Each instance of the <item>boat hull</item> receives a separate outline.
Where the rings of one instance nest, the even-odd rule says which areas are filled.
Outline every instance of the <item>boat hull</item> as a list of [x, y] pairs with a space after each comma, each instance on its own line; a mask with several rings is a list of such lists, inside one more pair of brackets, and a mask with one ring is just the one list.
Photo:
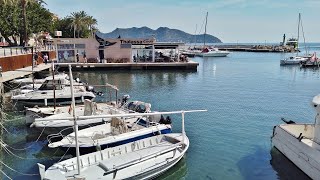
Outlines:
[[[306, 139], [299, 140], [299, 136], [297, 137], [283, 128], [281, 126], [276, 126], [273, 133], [272, 141], [272, 145], [276, 148], [283, 154], [307, 175], [313, 179], [319, 179], [320, 175], [320, 150], [313, 148], [311, 144], [305, 143], [309, 141], [310, 140]], [[295, 125], [290, 125], [293, 126]]]
[[[72, 99], [70, 98], [56, 98], [56, 102], [54, 103], [54, 98], [42, 99], [24, 99], [20, 98], [22, 99], [15, 99], [13, 100], [17, 101], [25, 106], [31, 107], [32, 106], [52, 106], [56, 103], [56, 105], [70, 105], [72, 101]], [[83, 103], [85, 98], [86, 99], [91, 100], [95, 98], [92, 96], [77, 96], [79, 97], [75, 97], [75, 102], [76, 104]]]
[[[131, 138], [119, 141], [117, 141], [105, 144], [100, 144], [99, 147], [95, 146], [79, 146], [80, 154], [86, 154], [94, 152], [96, 152], [98, 148], [99, 149], [103, 150], [104, 149], [121, 145], [125, 144], [139, 140], [147, 138], [154, 136], [159, 135], [159, 133], [147, 133], [149, 134], [144, 134]], [[76, 153], [76, 148], [73, 146], [60, 146], [59, 148], [63, 150], [63, 151], [67, 151], [72, 154], [75, 155]], [[168, 134], [172, 132], [170, 127], [169, 129], [165, 129], [161, 130], [161, 134]]]
[[41, 179], [69, 179], [73, 178], [94, 179], [151, 179], [157, 177], [178, 163], [184, 156], [189, 147], [189, 139], [184, 134], [176, 133], [172, 133], [167, 135], [161, 135], [137, 141], [112, 148], [80, 156], [80, 160], [81, 176], [77, 175], [76, 157], [57, 163], [50, 167], [45, 172], [45, 167], [38, 163]]
[[225, 57], [231, 53], [227, 52], [222, 52], [216, 53], [212, 53], [208, 52], [210, 53], [201, 53], [200, 56], [205, 57]]
[[284, 60], [280, 60], [280, 65], [298, 65], [303, 61], [298, 60], [300, 61], [292, 61]]

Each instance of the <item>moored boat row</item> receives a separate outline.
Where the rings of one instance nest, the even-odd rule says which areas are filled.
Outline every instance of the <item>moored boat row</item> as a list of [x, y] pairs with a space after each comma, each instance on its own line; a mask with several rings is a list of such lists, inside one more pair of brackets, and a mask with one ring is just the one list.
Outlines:
[[[123, 96], [122, 100], [109, 101], [105, 103], [100, 103], [94, 102], [96, 94], [84, 83], [74, 81], [72, 77], [71, 66], [69, 66], [70, 71], [69, 76], [70, 80], [64, 76], [49, 77], [43, 80], [38, 80], [43, 84], [37, 89], [32, 89], [28, 92], [16, 92], [12, 93], [12, 100], [24, 105], [33, 106], [25, 108], [26, 122], [32, 128], [47, 128], [43, 130], [54, 128], [66, 128], [56, 133], [50, 134], [47, 138], [49, 148], [59, 148], [70, 154], [75, 155], [75, 157], [59, 162], [55, 163], [47, 169], [42, 164], [38, 164], [40, 177], [42, 179], [68, 179], [72, 178], [89, 179], [124, 179], [131, 178], [148, 179], [156, 177], [176, 164], [184, 155], [188, 149], [190, 143], [184, 128], [184, 113], [204, 111], [203, 110], [187, 111], [159, 112], [151, 111], [151, 104], [138, 101], [131, 101], [128, 95]], [[181, 114], [182, 129], [181, 133], [172, 133], [171, 121], [170, 114], [180, 114]], [[75, 131], [65, 135], [61, 132], [71, 128]], [[78, 126], [84, 126], [90, 125], [92, 126], [78, 131]], [[92, 94], [89, 98], [83, 93]], [[117, 93], [117, 88], [113, 86]]]

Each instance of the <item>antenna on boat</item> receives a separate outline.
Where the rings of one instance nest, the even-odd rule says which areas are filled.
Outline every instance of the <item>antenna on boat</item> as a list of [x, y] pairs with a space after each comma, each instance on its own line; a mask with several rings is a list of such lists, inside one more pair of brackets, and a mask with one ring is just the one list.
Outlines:
[[74, 127], [75, 137], [76, 149], [77, 165], [78, 175], [80, 175], [80, 155], [78, 139], [78, 129], [76, 113], [75, 108], [75, 100], [73, 88], [73, 78], [72, 73], [71, 66], [69, 63], [69, 68], [70, 84], [71, 93], [72, 103], [71, 105], [73, 113]]
[[299, 40], [300, 26], [301, 19], [301, 15], [299, 12], [298, 25], [298, 31], [297, 44], [297, 52], [296, 56], [298, 56], [299, 48]]

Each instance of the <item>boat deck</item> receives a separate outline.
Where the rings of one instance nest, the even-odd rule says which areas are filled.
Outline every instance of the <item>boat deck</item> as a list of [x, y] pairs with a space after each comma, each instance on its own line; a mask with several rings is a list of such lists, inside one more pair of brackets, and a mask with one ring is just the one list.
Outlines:
[[[132, 143], [123, 145], [97, 152], [81, 156], [80, 161], [81, 172], [82, 176], [88, 179], [93, 179], [99, 176], [108, 176], [108, 175], [112, 177], [114, 172], [116, 173], [117, 178], [125, 177], [129, 175], [129, 177], [135, 175], [135, 171], [131, 171], [130, 167], [137, 168], [136, 165], [142, 168], [143, 164], [140, 162], [151, 160], [148, 164], [149, 165], [153, 164], [157, 166], [167, 163], [168, 160], [183, 153], [182, 147], [180, 143], [182, 137], [181, 134], [171, 134], [165, 136], [161, 135], [158, 137], [154, 137], [137, 141]], [[74, 174], [77, 174], [76, 159], [75, 157], [64, 162], [57, 163], [51, 167], [45, 172], [48, 177], [54, 177], [64, 179], [74, 178]], [[126, 168], [126, 170], [119, 172], [124, 168]], [[162, 159], [158, 157], [163, 156]], [[154, 158], [159, 158], [157, 160]], [[143, 170], [147, 171], [148, 169]]]

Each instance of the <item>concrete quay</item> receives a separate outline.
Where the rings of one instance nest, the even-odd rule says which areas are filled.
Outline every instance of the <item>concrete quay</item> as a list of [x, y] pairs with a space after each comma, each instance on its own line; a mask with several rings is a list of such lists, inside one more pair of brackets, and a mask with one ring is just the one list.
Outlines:
[[32, 72], [41, 72], [39, 71], [49, 70], [47, 69], [51, 68], [51, 63], [47, 64], [40, 64], [33, 68], [33, 71], [32, 70], [32, 66], [30, 66], [23, 68], [17, 69], [13, 71], [2, 72], [1, 75], [0, 79], [0, 83], [6, 82], [14, 79], [22, 77], [28, 75], [32, 74]]
[[171, 69], [178, 70], [184, 70], [197, 71], [197, 68], [199, 64], [198, 62], [190, 61], [186, 62], [154, 62], [156, 63], [151, 62], [145, 63], [147, 62], [123, 63], [54, 63], [59, 66], [59, 69], [63, 69], [63, 70], [67, 69], [69, 64], [72, 66], [72, 70], [74, 71], [87, 70], [114, 70], [118, 69], [129, 70], [173, 70]]

